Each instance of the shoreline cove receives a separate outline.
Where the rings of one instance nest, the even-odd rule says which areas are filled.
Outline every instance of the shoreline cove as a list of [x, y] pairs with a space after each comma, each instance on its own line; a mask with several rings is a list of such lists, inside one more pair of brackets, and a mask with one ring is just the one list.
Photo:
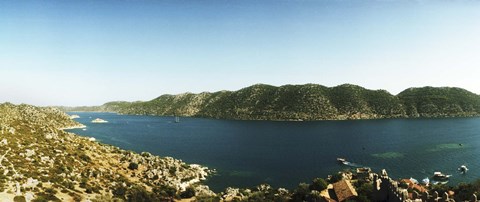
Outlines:
[[[224, 120], [184, 117], [180, 123], [173, 123], [173, 117], [123, 115], [107, 113], [91, 113], [111, 121], [111, 125], [94, 125], [80, 119], [88, 125], [88, 131], [74, 130], [79, 135], [93, 137], [102, 142], [138, 152], [147, 151], [160, 156], [169, 156], [216, 169], [217, 173], [210, 176], [204, 183], [217, 193], [228, 187], [249, 187], [264, 183], [277, 187], [294, 188], [298, 183], [316, 177], [329, 175], [334, 172], [348, 168], [336, 163], [335, 158], [343, 157], [359, 165], [370, 167], [377, 172], [384, 168], [394, 177], [413, 177], [421, 180], [437, 170], [449, 173], [455, 173], [458, 166], [467, 162], [470, 167], [480, 166], [471, 159], [476, 147], [480, 145], [467, 143], [478, 136], [477, 131], [479, 118], [410, 119], [395, 119], [352, 121], [278, 122], [270, 121], [250, 121]], [[454, 184], [464, 181], [468, 182], [479, 177], [475, 172], [465, 176], [454, 176], [449, 183]], [[431, 151], [437, 145], [452, 145], [462, 143], [462, 150], [446, 149]], [[444, 161], [444, 155], [455, 155], [457, 160]], [[401, 166], [414, 163], [415, 167]], [[286, 172], [291, 174], [287, 176], [282, 175]], [[456, 132], [455, 127], [463, 132]], [[222, 161], [217, 159], [229, 159]], [[346, 147], [341, 145], [351, 145]]]
[[[209, 195], [214, 194], [208, 187], [197, 183], [206, 179], [213, 172], [206, 167], [192, 164], [188, 164], [181, 160], [170, 157], [163, 157], [146, 152], [135, 152], [106, 143], [95, 141], [95, 137], [86, 137], [71, 131], [82, 130], [88, 124], [82, 125], [74, 121], [65, 113], [53, 108], [45, 108], [26, 105], [15, 105], [7, 103], [0, 105], [0, 190], [1, 188], [0, 199], [22, 201], [40, 200], [59, 201], [102, 201], [106, 198], [116, 198], [125, 199], [133, 195], [144, 193], [151, 193], [148, 197], [154, 201], [161, 201], [172, 200], [178, 195], [190, 189]], [[159, 189], [171, 190], [167, 193], [152, 191]]]

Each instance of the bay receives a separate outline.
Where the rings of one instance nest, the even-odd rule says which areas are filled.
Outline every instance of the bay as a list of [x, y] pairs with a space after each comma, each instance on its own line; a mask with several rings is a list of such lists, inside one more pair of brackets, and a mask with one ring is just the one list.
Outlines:
[[[119, 115], [114, 113], [68, 113], [81, 116], [77, 121], [87, 126], [86, 130], [78, 129], [68, 130], [83, 136], [94, 137], [100, 142], [117, 146], [121, 148], [138, 152], [146, 151], [159, 156], [170, 156], [191, 163], [201, 164], [217, 170], [216, 174], [210, 177], [205, 183], [216, 192], [222, 191], [227, 187], [250, 187], [263, 183], [267, 183], [275, 187], [295, 188], [300, 182], [309, 182], [316, 177], [325, 177], [338, 171], [352, 168], [337, 163], [336, 158], [341, 157], [360, 165], [370, 167], [377, 172], [385, 168], [392, 178], [413, 178], [420, 179], [432, 176], [435, 171], [452, 174], [449, 184], [453, 185], [462, 182], [470, 182], [480, 177], [480, 159], [480, 118], [411, 119], [358, 120], [352, 121], [322, 121], [300, 122], [220, 120], [200, 118], [181, 117], [178, 124], [173, 117]], [[465, 176], [458, 173], [457, 168], [465, 163], [470, 170]], [[110, 122], [101, 124], [90, 123], [96, 117]]]

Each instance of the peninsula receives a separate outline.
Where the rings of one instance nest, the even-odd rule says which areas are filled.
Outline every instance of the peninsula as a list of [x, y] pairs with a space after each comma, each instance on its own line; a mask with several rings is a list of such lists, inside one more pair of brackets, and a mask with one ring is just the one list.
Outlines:
[[54, 108], [44, 108], [27, 105], [15, 105], [6, 103], [0, 105], [0, 201], [111, 201], [113, 197], [118, 201], [141, 201], [145, 200], [156, 201], [171, 201], [179, 195], [190, 197], [192, 192], [196, 193], [213, 194], [207, 187], [198, 183], [206, 178], [210, 171], [205, 167], [186, 163], [170, 157], [160, 157], [145, 152], [140, 154], [97, 142], [93, 138], [83, 137], [61, 130], [67, 128], [79, 128], [84, 126], [72, 120], [70, 116]]
[[100, 106], [82, 107], [58, 107], [65, 111], [87, 111], [114, 112], [124, 114], [170, 116], [174, 115], [192, 117], [203, 117], [221, 119], [252, 120], [340, 120], [359, 119], [406, 118], [425, 117], [429, 118], [444, 117], [467, 117], [480, 115], [480, 96], [464, 89], [451, 87], [427, 87], [406, 89], [397, 95], [393, 95], [384, 90], [370, 90], [357, 85], [345, 84], [333, 87], [327, 87], [315, 84], [274, 86], [262, 84], [258, 84], [235, 91], [204, 92], [199, 94], [187, 93], [175, 95], [162, 95], [150, 101], [140, 102], [109, 102]]

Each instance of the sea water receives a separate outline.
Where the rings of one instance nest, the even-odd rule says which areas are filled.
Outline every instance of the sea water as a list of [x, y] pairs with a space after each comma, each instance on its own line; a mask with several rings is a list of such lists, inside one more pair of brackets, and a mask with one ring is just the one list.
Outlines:
[[[386, 169], [390, 176], [395, 179], [412, 177], [420, 180], [426, 177], [431, 177], [436, 170], [452, 175], [449, 184], [453, 185], [460, 182], [470, 182], [480, 177], [480, 118], [411, 119], [358, 120], [352, 121], [316, 121], [294, 122], [272, 121], [243, 121], [180, 117], [180, 123], [175, 123], [175, 117], [119, 115], [112, 113], [69, 113], [81, 116], [77, 121], [86, 125], [86, 130], [76, 129], [70, 131], [83, 136], [95, 137], [98, 141], [138, 152], [146, 151], [159, 156], [169, 156], [180, 159], [186, 162], [204, 165], [218, 171], [205, 182], [215, 191], [222, 191], [227, 187], [240, 187], [247, 188], [263, 183], [267, 183], [275, 187], [295, 188], [300, 182], [309, 182], [316, 177], [325, 177], [336, 172], [352, 168], [338, 163], [335, 158], [342, 157], [357, 165], [371, 167], [375, 172]], [[462, 176], [457, 170], [464, 163], [470, 170]], [[90, 123], [94, 118], [102, 118], [109, 123]]]

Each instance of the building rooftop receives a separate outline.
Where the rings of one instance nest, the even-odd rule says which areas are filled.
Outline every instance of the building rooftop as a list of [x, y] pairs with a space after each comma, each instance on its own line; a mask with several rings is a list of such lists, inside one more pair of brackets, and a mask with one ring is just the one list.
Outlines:
[[342, 180], [333, 184], [333, 188], [339, 202], [346, 201], [346, 200], [359, 195], [357, 193], [356, 191], [351, 184], [350, 181], [344, 180]]
[[427, 191], [427, 189], [420, 185], [413, 182], [412, 180], [408, 179], [404, 179], [400, 181], [407, 183], [408, 187], [413, 189], [420, 193]]

